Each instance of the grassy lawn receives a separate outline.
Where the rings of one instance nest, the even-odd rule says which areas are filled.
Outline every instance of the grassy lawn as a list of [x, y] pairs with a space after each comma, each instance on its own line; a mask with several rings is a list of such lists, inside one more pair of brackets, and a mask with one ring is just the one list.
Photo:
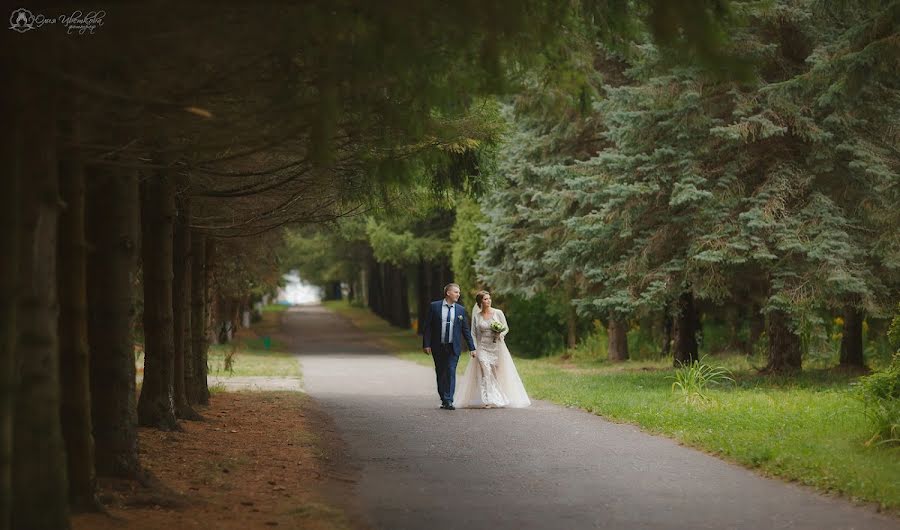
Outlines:
[[[866, 447], [863, 443], [871, 436], [860, 404], [852, 395], [853, 376], [825, 369], [811, 369], [794, 378], [757, 375], [752, 367], [764, 364], [761, 360], [738, 355], [710, 357], [709, 363], [729, 368], [737, 380], [733, 386], [708, 392], [713, 400], [704, 404], [689, 404], [671, 391], [673, 371], [668, 360], [631, 362], [612, 364], [599, 360], [563, 360], [560, 356], [536, 359], [519, 359], [515, 362], [531, 397], [587, 410], [614, 421], [636, 424], [648, 432], [664, 435], [723, 458], [758, 470], [765, 474], [797, 481], [824, 491], [837, 492], [856, 500], [874, 502], [895, 514], [900, 508], [900, 448]], [[421, 340], [411, 332], [393, 328], [367, 310], [334, 301], [325, 306], [348, 317], [361, 328], [377, 337], [385, 347], [402, 358], [433, 367], [431, 359], [420, 351]], [[458, 371], [464, 371], [469, 356], [462, 355]]]
[[[209, 375], [221, 377], [263, 376], [278, 377], [297, 377], [301, 376], [299, 363], [294, 355], [289, 352], [287, 346], [278, 337], [281, 309], [270, 311], [267, 305], [262, 314], [262, 321], [255, 323], [248, 329], [242, 329], [230, 344], [211, 345], [208, 356]], [[269, 349], [265, 349], [265, 336], [270, 337]], [[270, 306], [278, 309], [285, 306]]]

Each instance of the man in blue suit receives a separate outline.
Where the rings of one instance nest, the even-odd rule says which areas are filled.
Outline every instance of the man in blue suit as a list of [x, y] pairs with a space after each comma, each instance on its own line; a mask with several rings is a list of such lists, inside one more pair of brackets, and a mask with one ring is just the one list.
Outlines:
[[462, 305], [456, 303], [460, 296], [460, 289], [457, 284], [451, 283], [444, 287], [445, 299], [432, 302], [423, 323], [423, 349], [426, 354], [432, 355], [435, 366], [438, 392], [441, 400], [441, 409], [454, 410], [453, 402], [456, 378], [456, 370], [461, 351], [463, 337], [470, 352], [474, 357], [475, 347], [471, 333], [469, 319]]

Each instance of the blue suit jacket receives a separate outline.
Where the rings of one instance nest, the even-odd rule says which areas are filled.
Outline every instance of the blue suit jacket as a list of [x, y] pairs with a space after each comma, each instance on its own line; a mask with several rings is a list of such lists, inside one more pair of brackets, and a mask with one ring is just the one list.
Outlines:
[[[442, 319], [442, 305], [445, 300], [439, 300], [431, 303], [427, 314], [422, 323], [423, 327], [423, 348], [435, 348], [441, 345], [441, 335], [444, 330], [444, 323]], [[461, 354], [462, 340], [465, 339], [470, 351], [475, 351], [475, 345], [471, 334], [469, 317], [462, 305], [455, 303], [455, 320], [453, 326], [451, 341], [455, 355]]]

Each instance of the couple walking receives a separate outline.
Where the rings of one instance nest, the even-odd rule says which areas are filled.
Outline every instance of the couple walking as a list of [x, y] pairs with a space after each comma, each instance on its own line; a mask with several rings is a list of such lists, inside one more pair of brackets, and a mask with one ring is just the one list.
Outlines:
[[[456, 406], [471, 408], [480, 407], [528, 407], [530, 402], [505, 342], [505, 337], [509, 330], [505, 316], [501, 310], [492, 307], [490, 293], [481, 290], [476, 296], [476, 303], [470, 320], [464, 308], [457, 302], [460, 296], [460, 287], [452, 282], [444, 287], [444, 298], [431, 303], [427, 315], [423, 321], [423, 350], [433, 358], [442, 410], [455, 410]], [[455, 398], [457, 364], [462, 350], [463, 340], [467, 346], [472, 359], [469, 363], [460, 383], [459, 395]]]

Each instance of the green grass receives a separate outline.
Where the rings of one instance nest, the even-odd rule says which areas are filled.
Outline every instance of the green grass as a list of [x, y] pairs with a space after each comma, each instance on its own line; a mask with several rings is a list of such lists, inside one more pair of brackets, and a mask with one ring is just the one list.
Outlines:
[[[709, 364], [729, 369], [735, 384], [706, 390], [709, 400], [690, 404], [672, 390], [674, 371], [669, 360], [647, 360], [612, 364], [596, 359], [564, 360], [560, 357], [515, 360], [530, 397], [584, 409], [611, 420], [636, 424], [646, 431], [667, 436], [686, 444], [769, 475], [797, 481], [824, 491], [840, 493], [855, 500], [873, 502], [890, 511], [900, 511], [900, 448], [865, 447], [864, 443], [872, 436], [860, 401], [854, 397], [855, 376], [827, 369], [809, 369], [794, 377], [758, 375], [753, 367], [764, 365], [763, 359], [724, 355], [707, 358]], [[346, 316], [402, 358], [433, 367], [431, 359], [420, 351], [421, 340], [410, 331], [394, 329], [365, 309], [332, 302], [325, 306]], [[462, 355], [458, 369], [463, 372], [469, 356]]]
[[[263, 311], [263, 320], [252, 325], [246, 336], [237, 338], [229, 344], [211, 345], [208, 354], [209, 375], [224, 377], [258, 376], [281, 377], [297, 377], [301, 376], [299, 363], [295, 355], [291, 354], [284, 343], [274, 338], [270, 340], [269, 349], [265, 349], [265, 336], [271, 337], [277, 333], [280, 325], [280, 313], [275, 311]], [[231, 356], [231, 370], [228, 369], [227, 360]]]

